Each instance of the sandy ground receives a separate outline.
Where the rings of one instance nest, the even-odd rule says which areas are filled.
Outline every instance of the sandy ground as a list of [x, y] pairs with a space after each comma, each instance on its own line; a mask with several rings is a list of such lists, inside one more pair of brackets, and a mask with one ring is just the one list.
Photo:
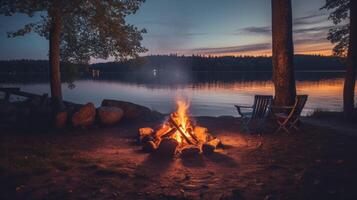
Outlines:
[[139, 127], [160, 125], [160, 122], [123, 123], [117, 126], [112, 127], [41, 134], [11, 133], [1, 133], [0, 182], [0, 199], [190, 199], [357, 199], [357, 192], [354, 188], [357, 184], [357, 162], [355, 158], [357, 151], [357, 138], [337, 134], [332, 130], [306, 125], [298, 132], [290, 135], [283, 133], [276, 134], [248, 135], [239, 132], [240, 123], [237, 119], [230, 117], [211, 118], [202, 117], [197, 119], [198, 124], [209, 128], [209, 130], [223, 141], [226, 146], [211, 155], [188, 159], [177, 158], [163, 159], [154, 154], [146, 154], [135, 141], [135, 136]]

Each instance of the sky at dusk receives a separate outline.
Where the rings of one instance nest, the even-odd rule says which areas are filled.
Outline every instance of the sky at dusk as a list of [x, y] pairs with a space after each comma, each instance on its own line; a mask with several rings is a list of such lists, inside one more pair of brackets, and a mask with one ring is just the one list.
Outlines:
[[[174, 53], [186, 55], [198, 54], [205, 55], [271, 55], [271, 0], [171, 0], [146, 0], [137, 13], [127, 18], [127, 22], [141, 28], [146, 28], [148, 33], [144, 35], [143, 45], [150, 50], [145, 54], [167, 54]], [[292, 0], [293, 4], [295, 54], [322, 54], [327, 55], [331, 54], [332, 45], [326, 40], [328, 29], [333, 25], [327, 20], [328, 12], [319, 10], [326, 0]], [[0, 59], [47, 59], [48, 41], [33, 33], [24, 37], [12, 38], [7, 38], [6, 32], [15, 30], [34, 20], [22, 15], [17, 15], [10, 17], [0, 16]]]

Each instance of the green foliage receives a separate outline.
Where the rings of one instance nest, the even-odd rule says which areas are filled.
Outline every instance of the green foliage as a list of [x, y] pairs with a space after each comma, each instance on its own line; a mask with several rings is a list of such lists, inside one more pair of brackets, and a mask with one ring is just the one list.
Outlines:
[[105, 59], [109, 57], [113, 57], [118, 60], [136, 57], [139, 53], [146, 52], [145, 48], [141, 46], [142, 34], [147, 31], [144, 29], [140, 30], [136, 27], [125, 22], [125, 17], [135, 13], [139, 8], [139, 6], [146, 0], [60, 0], [0, 0], [0, 14], [10, 16], [16, 13], [22, 13], [32, 17], [35, 15], [40, 15], [40, 20], [26, 25], [21, 29], [7, 34], [10, 37], [22, 36], [31, 32], [35, 32], [48, 39], [49, 37], [49, 29], [51, 21], [51, 13], [55, 10], [61, 12], [61, 60], [65, 62], [80, 63], [87, 63], [91, 57]]
[[349, 41], [349, 23], [345, 23], [347, 22], [345, 21], [349, 19], [349, 8], [350, 0], [326, 0], [326, 3], [322, 9], [330, 10], [331, 12], [329, 18], [336, 26], [330, 29], [328, 35], [327, 39], [331, 41], [335, 45], [333, 49], [334, 55], [339, 56], [346, 56], [347, 54], [348, 45]]

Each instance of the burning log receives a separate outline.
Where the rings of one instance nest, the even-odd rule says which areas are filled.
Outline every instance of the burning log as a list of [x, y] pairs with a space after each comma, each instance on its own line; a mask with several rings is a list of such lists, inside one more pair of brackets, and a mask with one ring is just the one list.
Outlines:
[[176, 128], [172, 128], [171, 130], [162, 136], [162, 138], [170, 138], [176, 133], [177, 129]]
[[206, 141], [210, 141], [216, 139], [216, 138], [211, 135], [212, 134], [208, 133], [207, 132]]
[[205, 154], [209, 154], [214, 152], [214, 151], [217, 147], [218, 146], [222, 143], [221, 142], [219, 139], [216, 138], [202, 145], [202, 150]]
[[194, 145], [190, 146], [188, 146], [184, 147], [181, 151], [181, 156], [184, 157], [196, 157], [200, 155], [201, 151], [202, 150], [198, 147], [200, 146]]
[[160, 138], [162, 137], [172, 130], [173, 129], [169, 126], [165, 124], [166, 125], [162, 125], [164, 126], [158, 130], [155, 134], [155, 137]]
[[[192, 145], [193, 144], [194, 144], [186, 135], [181, 128], [175, 121], [174, 118], [173, 120], [171, 116], [169, 119], [169, 121], [178, 131], [181, 135], [186, 141], [187, 143]], [[195, 139], [194, 137], [193, 139]]]
[[154, 132], [154, 130], [150, 128], [143, 128], [139, 129], [139, 139], [143, 146], [143, 150], [150, 152], [154, 151], [161, 155], [165, 157], [173, 157], [176, 153], [180, 153], [184, 157], [192, 157], [200, 155], [202, 152], [207, 153], [212, 153], [221, 143], [220, 141], [211, 135], [206, 127], [195, 126], [190, 119], [188, 113], [187, 115], [188, 104], [182, 101], [177, 101], [177, 111], [172, 113], [169, 117], [167, 121]]
[[206, 143], [204, 142], [208, 141], [207, 138], [208, 136], [207, 135], [208, 129], [204, 127], [196, 126], [194, 128], [194, 133], [199, 141], [202, 143]]
[[195, 134], [193, 132], [192, 128], [188, 128], [186, 131], [191, 137], [192, 138], [194, 139], [196, 143], [199, 143], [199, 141]]
[[157, 146], [155, 142], [153, 141], [147, 141], [147, 142], [143, 144], [143, 150], [147, 152], [154, 152], [157, 148]]
[[145, 136], [145, 138], [144, 136], [140, 142], [143, 144], [144, 144], [150, 141], [154, 141], [156, 139], [152, 136]]
[[152, 136], [154, 132], [155, 131], [151, 128], [147, 127], [145, 128], [141, 128], [139, 129], [139, 133], [138, 138], [139, 142], [144, 143], [142, 142], [148, 141], [151, 136], [152, 138]]
[[176, 154], [176, 149], [179, 144], [175, 139], [169, 138], [164, 138], [160, 143], [158, 149], [157, 147], [157, 152], [161, 155], [167, 157], [168, 157], [172, 156]]

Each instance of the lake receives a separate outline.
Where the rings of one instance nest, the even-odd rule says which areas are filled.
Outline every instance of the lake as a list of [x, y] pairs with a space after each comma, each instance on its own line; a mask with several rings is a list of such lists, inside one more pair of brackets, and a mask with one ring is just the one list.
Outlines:
[[[238, 116], [233, 104], [251, 105], [255, 94], [274, 95], [274, 88], [271, 80], [271, 72], [186, 72], [174, 71], [176, 72], [163, 74], [157, 73], [120, 73], [103, 75], [94, 78], [90, 77], [83, 77], [74, 81], [74, 85], [66, 83], [62, 83], [63, 95], [65, 100], [79, 103], [94, 102], [98, 107], [103, 99], [114, 99], [133, 102], [163, 113], [168, 113], [175, 109], [175, 100], [179, 97], [187, 98], [191, 103], [190, 111], [193, 116], [214, 116], [229, 115]], [[297, 88], [298, 94], [308, 94], [309, 98], [304, 113], [306, 115], [316, 110], [335, 111], [340, 111], [342, 107], [343, 73], [334, 71], [324, 72], [296, 72]], [[20, 87], [21, 90], [39, 94], [46, 93], [50, 93], [49, 85], [45, 77], [48, 75], [26, 75], [13, 77], [1, 75], [1, 79], [0, 86]]]

